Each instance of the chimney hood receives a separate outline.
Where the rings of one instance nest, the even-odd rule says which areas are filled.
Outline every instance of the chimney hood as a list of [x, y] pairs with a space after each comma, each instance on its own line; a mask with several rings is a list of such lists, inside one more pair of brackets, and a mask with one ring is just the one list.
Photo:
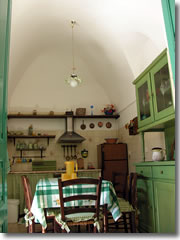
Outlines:
[[66, 119], [66, 130], [64, 134], [62, 134], [59, 138], [58, 136], [57, 143], [80, 143], [84, 141], [85, 139], [85, 138], [74, 132], [74, 121], [73, 116], [67, 116]]

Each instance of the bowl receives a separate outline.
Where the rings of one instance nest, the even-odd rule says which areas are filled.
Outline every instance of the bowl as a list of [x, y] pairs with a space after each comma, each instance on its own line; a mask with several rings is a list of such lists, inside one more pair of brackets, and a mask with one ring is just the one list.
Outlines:
[[106, 138], [105, 141], [106, 139], [106, 143], [108, 143], [113, 144], [117, 142], [118, 138]]

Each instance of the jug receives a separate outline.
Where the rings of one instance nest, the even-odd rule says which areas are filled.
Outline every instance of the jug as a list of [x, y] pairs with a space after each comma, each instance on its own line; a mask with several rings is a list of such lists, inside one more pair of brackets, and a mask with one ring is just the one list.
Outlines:
[[155, 161], [159, 161], [164, 160], [163, 149], [158, 147], [154, 147], [153, 149], [152, 147], [152, 160]]
[[[74, 161], [65, 161], [66, 168], [66, 172], [67, 173], [63, 174], [62, 173], [62, 180], [74, 179], [77, 178], [77, 173], [74, 172], [74, 168], [75, 164]], [[76, 171], [78, 170], [78, 166], [76, 162]], [[65, 179], [63, 179], [64, 178], [65, 176]]]

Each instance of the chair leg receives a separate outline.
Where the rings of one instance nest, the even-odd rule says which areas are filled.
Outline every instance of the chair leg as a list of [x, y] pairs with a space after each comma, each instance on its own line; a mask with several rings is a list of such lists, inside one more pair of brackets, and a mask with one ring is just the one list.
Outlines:
[[123, 213], [123, 219], [125, 232], [128, 233], [127, 222], [126, 215], [127, 214]]
[[108, 217], [107, 208], [107, 204], [105, 204], [104, 207], [104, 211], [103, 224], [103, 229], [104, 233], [107, 233], [108, 231]]
[[93, 232], [96, 233], [97, 233], [97, 227], [94, 227], [94, 228]]
[[134, 211], [130, 213], [130, 225], [131, 233], [136, 233], [136, 229], [135, 216], [135, 212]]

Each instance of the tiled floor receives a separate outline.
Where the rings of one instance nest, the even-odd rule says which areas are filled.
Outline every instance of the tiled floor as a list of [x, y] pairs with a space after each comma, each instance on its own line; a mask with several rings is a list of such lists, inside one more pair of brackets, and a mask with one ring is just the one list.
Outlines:
[[[25, 225], [26, 224], [10, 223], [8, 225], [8, 233], [27, 233], [27, 231]], [[110, 230], [111, 233], [122, 233], [125, 231], [121, 230], [117, 229], [118, 230]], [[36, 226], [36, 231], [41, 233], [41, 227], [38, 223]], [[82, 226], [81, 229], [81, 233], [87, 233], [86, 228]], [[71, 232], [76, 233], [78, 233], [78, 231], [76, 227], [74, 227]]]

